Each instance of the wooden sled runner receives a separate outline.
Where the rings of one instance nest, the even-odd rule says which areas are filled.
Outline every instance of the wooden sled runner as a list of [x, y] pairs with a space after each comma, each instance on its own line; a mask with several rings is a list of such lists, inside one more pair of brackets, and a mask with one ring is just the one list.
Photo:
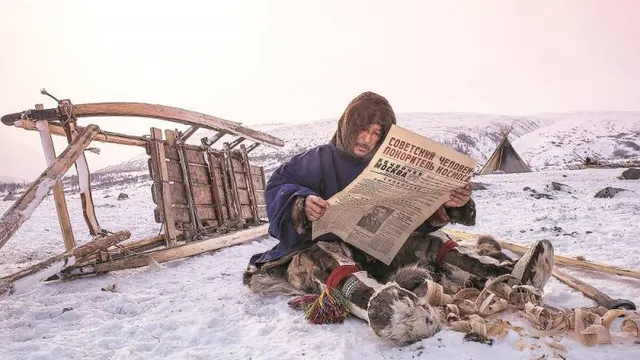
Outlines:
[[[152, 262], [164, 262], [252, 240], [266, 235], [265, 176], [263, 168], [250, 163], [248, 154], [261, 144], [278, 148], [285, 144], [282, 140], [271, 135], [245, 127], [239, 123], [200, 113], [162, 105], [120, 102], [73, 105], [70, 100], [57, 100], [43, 89], [42, 94], [48, 95], [58, 102], [58, 107], [46, 109], [40, 103], [33, 109], [2, 116], [1, 121], [6, 125], [39, 132], [48, 167], [15, 202], [0, 219], [0, 248], [7, 242], [52, 190], [66, 252], [15, 274], [0, 279], [0, 294], [13, 291], [12, 284], [22, 278], [47, 275], [43, 279], [67, 278], [129, 268], [144, 266]], [[91, 189], [89, 168], [84, 152], [93, 141], [144, 147], [148, 156], [149, 170], [152, 181], [151, 195], [156, 207], [154, 211], [156, 222], [162, 224], [161, 235], [118, 245], [132, 235], [127, 231], [111, 232], [101, 228], [95, 213]], [[149, 136], [140, 136], [104, 131], [96, 125], [78, 126], [78, 118], [110, 116], [152, 118], [191, 126], [185, 131], [151, 128]], [[83, 215], [93, 241], [78, 247], [75, 242], [63, 189], [60, 180], [74, 162], [80, 184]], [[56, 157], [51, 135], [65, 136], [70, 144], [60, 155]], [[199, 129], [215, 131], [213, 136], [202, 138], [199, 146], [185, 143]], [[223, 143], [222, 150], [211, 147], [226, 135], [235, 139]], [[51, 264], [63, 263], [62, 267], [51, 273]]]

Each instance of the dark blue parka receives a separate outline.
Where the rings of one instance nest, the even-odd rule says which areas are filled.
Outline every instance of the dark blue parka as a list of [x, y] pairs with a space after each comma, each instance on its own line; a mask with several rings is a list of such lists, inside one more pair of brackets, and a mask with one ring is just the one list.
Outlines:
[[[306, 248], [312, 244], [310, 230], [302, 234], [297, 233], [291, 220], [291, 207], [297, 196], [317, 195], [324, 199], [328, 199], [343, 189], [359, 175], [366, 167], [371, 159], [361, 159], [352, 157], [339, 149], [332, 142], [311, 149], [295, 156], [276, 170], [269, 179], [265, 191], [266, 195], [267, 213], [270, 223], [269, 234], [280, 241], [276, 246], [263, 254], [256, 254], [251, 258], [250, 263], [258, 265], [275, 260], [294, 251]], [[438, 228], [425, 223], [417, 230], [421, 232], [429, 232], [434, 231]], [[326, 241], [339, 240], [337, 236], [329, 233], [317, 239]]]

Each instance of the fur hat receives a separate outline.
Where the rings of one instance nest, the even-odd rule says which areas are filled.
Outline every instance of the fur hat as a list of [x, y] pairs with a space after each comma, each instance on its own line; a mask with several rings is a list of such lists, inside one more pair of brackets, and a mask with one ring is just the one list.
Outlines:
[[[355, 140], [359, 132], [365, 129], [372, 124], [379, 124], [382, 128], [381, 140], [385, 137], [393, 124], [396, 124], [396, 118], [393, 110], [386, 98], [373, 92], [367, 91], [354, 98], [348, 105], [339, 120], [338, 128], [331, 141], [337, 148], [350, 155], [353, 156], [353, 148], [355, 144]], [[380, 145], [380, 143], [370, 152], [369, 156], [373, 155]]]

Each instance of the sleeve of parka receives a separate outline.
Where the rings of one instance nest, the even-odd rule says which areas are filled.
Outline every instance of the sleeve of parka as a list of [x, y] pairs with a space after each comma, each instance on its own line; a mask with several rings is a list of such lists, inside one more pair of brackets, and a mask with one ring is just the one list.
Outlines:
[[266, 185], [265, 196], [269, 226], [269, 234], [282, 242], [285, 246], [292, 248], [304, 242], [308, 234], [297, 234], [291, 219], [291, 207], [298, 196], [305, 197], [309, 195], [319, 195], [322, 178], [321, 159], [321, 154], [316, 148], [295, 156], [275, 170]]

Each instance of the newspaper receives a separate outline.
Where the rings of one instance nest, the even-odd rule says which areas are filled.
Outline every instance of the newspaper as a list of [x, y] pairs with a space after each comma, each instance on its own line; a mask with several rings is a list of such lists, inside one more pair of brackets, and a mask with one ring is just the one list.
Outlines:
[[467, 156], [427, 138], [397, 126], [393, 125], [366, 169], [342, 191], [327, 200], [330, 205], [324, 216], [312, 225], [312, 239], [328, 233], [333, 233], [348, 243], [389, 265], [411, 233], [449, 199], [451, 190], [462, 187], [469, 183], [477, 161]]

